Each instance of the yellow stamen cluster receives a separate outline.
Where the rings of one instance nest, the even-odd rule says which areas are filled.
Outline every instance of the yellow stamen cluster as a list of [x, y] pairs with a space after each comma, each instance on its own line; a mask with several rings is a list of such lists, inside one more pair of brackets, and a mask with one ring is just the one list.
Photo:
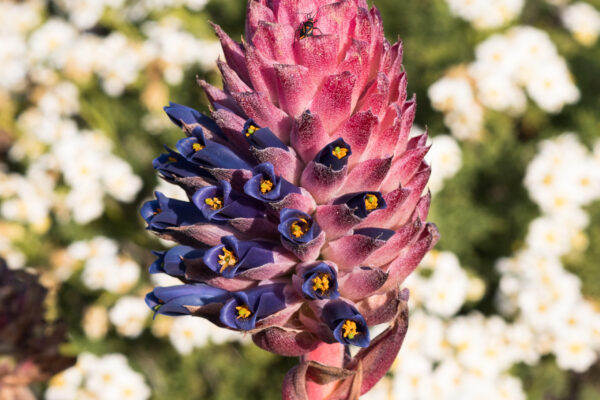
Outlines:
[[273, 187], [273, 182], [267, 179], [261, 179], [260, 189], [262, 193], [267, 193], [271, 191]]
[[[299, 221], [294, 221], [291, 225], [290, 230], [292, 235], [297, 238], [302, 237], [309, 229], [308, 221], [304, 218], [300, 218]], [[302, 224], [302, 226], [299, 225]]]
[[378, 206], [378, 201], [376, 196], [372, 194], [368, 194], [365, 198], [365, 206], [366, 210], [370, 211], [376, 209]]
[[192, 147], [195, 152], [196, 150], [196, 152], [201, 150], [204, 149], [205, 146], [204, 146], [199, 143], [193, 143]]
[[329, 278], [330, 278], [328, 274], [323, 273], [316, 276], [318, 277], [313, 278], [313, 285], [312, 289], [316, 292], [318, 290], [320, 290], [322, 295], [328, 291], [329, 287]]
[[260, 129], [258, 127], [254, 125], [250, 125], [247, 130], [245, 134], [248, 137], [255, 133], [255, 132]]
[[171, 156], [169, 157], [168, 158], [168, 162], [171, 162], [172, 163], [177, 161], [176, 158], [175, 158]]
[[237, 319], [241, 319], [239, 318], [245, 319], [251, 316], [252, 314], [250, 310], [247, 306], [243, 305], [242, 306], [238, 306], [236, 307], [237, 313], [238, 314], [236, 318]]
[[212, 208], [214, 211], [223, 207], [223, 199], [219, 197], [214, 197], [212, 198], [206, 198], [205, 200], [205, 204], [206, 204]]
[[348, 153], [348, 149], [343, 147], [337, 146], [333, 149], [332, 154], [335, 156], [339, 159], [340, 159], [344, 158], [347, 154]]
[[355, 336], [360, 334], [361, 333], [357, 332], [357, 327], [355, 322], [347, 319], [342, 327], [343, 331], [343, 337], [345, 338], [354, 339]]
[[220, 268], [220, 273], [224, 272], [223, 271], [229, 267], [236, 265], [237, 261], [238, 261], [234, 254], [230, 251], [224, 247], [223, 248], [222, 250], [223, 254], [218, 256], [219, 258], [218, 264], [222, 266], [221, 270]]
[[153, 215], [156, 215], [162, 212], [162, 209], [161, 208], [157, 208], [153, 213]]

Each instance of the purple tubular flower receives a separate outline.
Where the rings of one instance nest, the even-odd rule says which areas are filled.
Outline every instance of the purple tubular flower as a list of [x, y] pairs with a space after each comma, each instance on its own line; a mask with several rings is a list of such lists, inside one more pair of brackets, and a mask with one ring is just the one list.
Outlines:
[[289, 151], [287, 146], [267, 127], [261, 128], [252, 119], [248, 119], [245, 123], [242, 132], [249, 144], [254, 148], [262, 150], [269, 148], [279, 148], [286, 151]]
[[316, 300], [331, 299], [335, 299], [339, 297], [337, 278], [337, 273], [331, 266], [322, 262], [307, 270], [303, 274], [302, 292], [307, 298]]
[[244, 186], [244, 192], [249, 196], [258, 200], [269, 203], [282, 201], [289, 194], [301, 192], [299, 188], [282, 178], [276, 176], [273, 165], [269, 163], [262, 163], [255, 167], [252, 172], [253, 174], [252, 178], [248, 180]]
[[[399, 288], [440, 236], [434, 224], [427, 222], [431, 196], [424, 193], [431, 171], [424, 157], [428, 151], [427, 132], [412, 138], [410, 134], [416, 111], [416, 100], [407, 96], [407, 77], [402, 66], [402, 43], [391, 44], [384, 35], [381, 15], [375, 7], [369, 9], [366, 0], [248, 0], [244, 42], [236, 42], [214, 24], [225, 58], [217, 63], [223, 79], [223, 90], [198, 79], [210, 103], [210, 117], [191, 108], [171, 103], [164, 111], [186, 133], [175, 148], [155, 159], [154, 165], [164, 179], [183, 188], [192, 201], [178, 202], [160, 198], [143, 206], [142, 214], [157, 235], [198, 250], [187, 254], [182, 248], [160, 253], [151, 271], [164, 271], [181, 278], [189, 285], [193, 300], [172, 300], [176, 313], [192, 313], [233, 329], [251, 331], [255, 343], [265, 350], [288, 356], [301, 356], [300, 365], [289, 372], [283, 386], [283, 400], [356, 399], [370, 390], [392, 365], [408, 327], [407, 294]], [[390, 323], [387, 329], [370, 342], [368, 325]], [[343, 357], [346, 345], [368, 346], [352, 357]], [[196, 296], [211, 290], [227, 290], [211, 297]], [[306, 11], [311, 11], [313, 31], [308, 30]], [[158, 305], [154, 292], [151, 300]]]
[[313, 222], [312, 218], [307, 214], [298, 210], [290, 209], [286, 208], [281, 211], [280, 216], [280, 222], [278, 229], [281, 235], [281, 239], [284, 244], [288, 244], [292, 246], [297, 245], [304, 245], [314, 240], [320, 232], [319, 226]]
[[336, 340], [341, 343], [347, 345], [354, 345], [360, 347], [367, 347], [370, 342], [370, 337], [368, 328], [365, 320], [355, 307], [341, 300], [332, 300], [324, 306], [321, 318], [326, 325], [330, 328]]
[[334, 205], [345, 204], [352, 210], [355, 216], [362, 219], [366, 218], [371, 212], [378, 210], [385, 209], [387, 205], [380, 192], [360, 192], [358, 193], [351, 193], [340, 197], [333, 202]]
[[169, 106], [165, 106], [164, 110], [172, 122], [190, 134], [193, 132], [197, 132], [197, 128], [201, 127], [207, 129], [212, 133], [225, 139], [225, 138], [219, 126], [212, 119], [189, 107], [170, 102]]
[[324, 147], [314, 158], [314, 162], [322, 165], [334, 171], [341, 171], [348, 163], [349, 158], [352, 154], [351, 146], [341, 138], [339, 138]]
[[210, 186], [199, 189], [192, 197], [193, 202], [207, 221], [217, 222], [225, 222], [231, 219], [238, 218], [255, 218], [264, 216], [263, 206], [258, 203], [254, 203], [249, 199], [245, 199], [241, 194], [233, 193], [230, 182], [224, 181], [220, 181], [217, 186]]
[[229, 278], [235, 277], [238, 273], [267, 264], [273, 263], [275, 261], [273, 251], [274, 245], [265, 242], [251, 241], [240, 241], [234, 236], [226, 236], [221, 238], [222, 245], [215, 246], [205, 252], [203, 259], [206, 266], [215, 272], [220, 274], [224, 277]]
[[141, 208], [140, 213], [148, 225], [147, 229], [154, 231], [159, 232], [171, 227], [184, 226], [191, 225], [202, 222], [207, 222], [203, 216], [192, 203], [168, 198], [163, 194], [159, 192], [155, 192], [156, 200], [146, 202]]
[[185, 138], [179, 140], [176, 146], [180, 153], [189, 161], [202, 167], [211, 168], [234, 169], [253, 169], [250, 165], [239, 156], [226, 146], [206, 139], [201, 131], [200, 134]]
[[150, 274], [165, 273], [172, 276], [183, 278], [185, 275], [186, 269], [184, 260], [192, 260], [201, 259], [206, 251], [188, 246], [176, 246], [166, 251], [153, 251], [153, 254], [158, 257], [149, 268]]
[[181, 315], [188, 315], [192, 314], [194, 309], [216, 303], [224, 303], [232, 295], [225, 290], [212, 287], [202, 283], [190, 285], [191, 284], [163, 287], [157, 287], [151, 292], [146, 295], [145, 302], [155, 313], [172, 316]]
[[166, 147], [167, 153], [161, 155], [153, 160], [153, 167], [164, 177], [169, 179], [185, 177], [204, 176], [209, 177], [208, 173], [194, 164], [188, 161], [180, 154]]
[[221, 322], [232, 329], [248, 331], [254, 329], [258, 321], [275, 313], [285, 308], [286, 304], [283, 284], [269, 284], [239, 292], [235, 292], [231, 293], [231, 299], [225, 303], [221, 310], [220, 317]]

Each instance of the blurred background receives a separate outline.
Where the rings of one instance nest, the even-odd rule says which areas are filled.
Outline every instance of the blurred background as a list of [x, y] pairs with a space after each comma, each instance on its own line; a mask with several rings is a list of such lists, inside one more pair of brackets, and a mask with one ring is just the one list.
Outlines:
[[[81, 399], [278, 399], [284, 374], [298, 361], [275, 356], [255, 347], [248, 338], [217, 328], [198, 318], [153, 318], [142, 297], [154, 286], [174, 284], [168, 276], [150, 276], [146, 270], [154, 260], [151, 251], [170, 247], [146, 232], [137, 210], [157, 189], [173, 197], [183, 195], [158, 180], [151, 164], [165, 144], [173, 146], [181, 134], [161, 111], [169, 100], [207, 112], [207, 100], [195, 82], [196, 74], [220, 87], [215, 61], [221, 52], [208, 20], [218, 23], [235, 39], [242, 35], [246, 0], [2, 0], [0, 6], [0, 254], [11, 269], [32, 272], [47, 290], [35, 333], [56, 332], [56, 338], [37, 351], [51, 354], [53, 368], [38, 368], [46, 373], [32, 373], [22, 335], [31, 334], [14, 327], [27, 325], [5, 289], [20, 287], [20, 297], [40, 303], [44, 298], [35, 282], [13, 285], [6, 270], [0, 278], [0, 395], [30, 382], [34, 398], [54, 400]], [[591, 400], [600, 398], [600, 138], [600, 0], [370, 0], [381, 10], [388, 39], [402, 38], [410, 92], [416, 93], [418, 104], [416, 123], [431, 134], [432, 208], [430, 219], [439, 225], [442, 240], [405, 284], [411, 289], [411, 327], [395, 366], [366, 399], [524, 399]]]

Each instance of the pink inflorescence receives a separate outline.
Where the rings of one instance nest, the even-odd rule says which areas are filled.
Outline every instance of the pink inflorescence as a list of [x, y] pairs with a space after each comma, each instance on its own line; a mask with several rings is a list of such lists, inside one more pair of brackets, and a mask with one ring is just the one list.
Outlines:
[[[145, 300], [157, 314], [201, 316], [222, 327], [249, 332], [257, 346], [277, 354], [301, 357], [301, 363], [289, 372], [283, 386], [284, 399], [349, 399], [366, 392], [385, 374], [399, 351], [407, 326], [407, 293], [398, 288], [438, 239], [436, 226], [426, 222], [431, 196], [423, 195], [431, 170], [425, 162], [427, 132], [415, 137], [409, 136], [416, 109], [415, 98], [407, 100], [406, 77], [402, 67], [402, 44], [390, 44], [384, 37], [381, 16], [376, 8], [368, 9], [365, 0], [348, 0], [330, 3], [326, 0], [249, 0], [244, 41], [237, 43], [215, 25], [226, 59], [218, 62], [223, 81], [223, 91], [199, 79], [212, 106], [210, 117], [188, 107], [172, 103], [164, 111], [187, 135], [153, 162], [163, 179], [184, 188], [190, 201], [170, 199], [159, 193], [140, 210], [150, 229], [160, 237], [180, 243], [167, 251], [156, 252], [157, 260], [150, 268], [151, 273], [165, 273], [180, 278], [183, 285], [155, 288]], [[375, 338], [370, 338], [368, 327], [391, 321], [389, 328]], [[344, 349], [351, 344], [362, 348], [352, 359]]]

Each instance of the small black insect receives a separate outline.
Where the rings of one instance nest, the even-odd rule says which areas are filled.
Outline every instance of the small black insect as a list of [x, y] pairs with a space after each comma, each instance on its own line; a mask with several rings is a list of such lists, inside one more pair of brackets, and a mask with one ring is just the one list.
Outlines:
[[323, 33], [319, 28], [314, 26], [317, 21], [315, 18], [316, 16], [312, 16], [312, 13], [310, 13], [305, 16], [306, 20], [302, 24], [296, 31], [297, 36], [298, 40], [305, 39], [303, 38], [314, 36], [314, 32], [318, 30], [321, 35]]

